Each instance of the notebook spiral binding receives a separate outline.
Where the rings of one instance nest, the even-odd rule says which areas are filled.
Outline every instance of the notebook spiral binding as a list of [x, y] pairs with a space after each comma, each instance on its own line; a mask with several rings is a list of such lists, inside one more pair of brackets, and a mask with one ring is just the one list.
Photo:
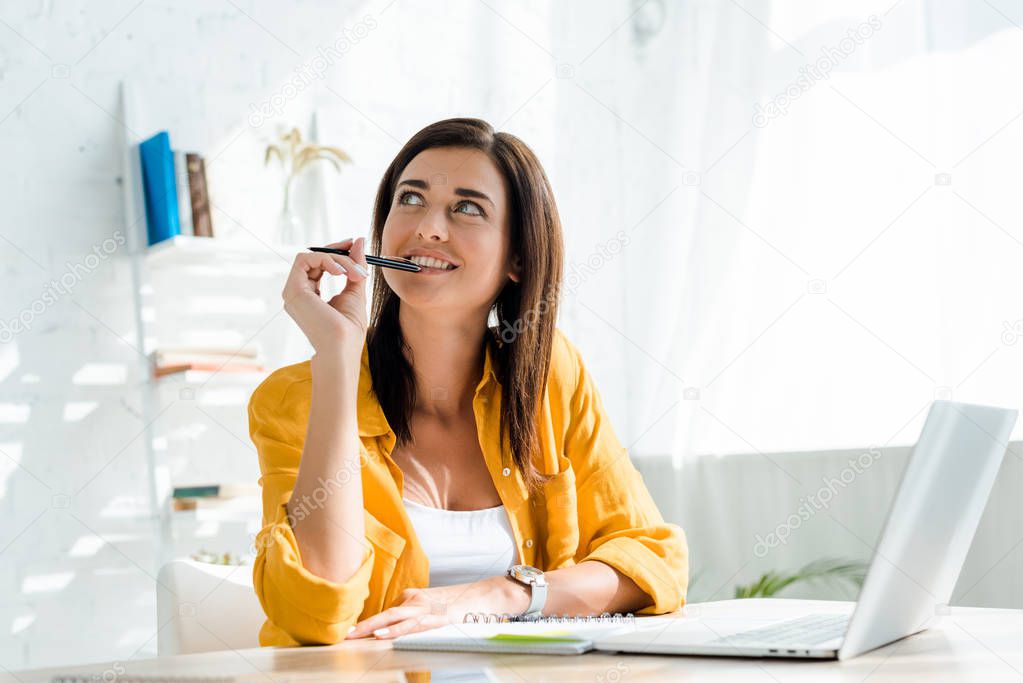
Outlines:
[[613, 623], [634, 624], [635, 616], [631, 613], [613, 613], [605, 612], [598, 616], [584, 616], [552, 615], [526, 618], [520, 615], [515, 615], [507, 613], [494, 613], [470, 612], [464, 615], [462, 623], [496, 623], [519, 622], [542, 623], [572, 623], [576, 624], [595, 623]]
[[155, 675], [115, 676], [109, 673], [99, 674], [59, 675], [51, 678], [50, 683], [110, 683], [114, 681], [118, 683], [229, 683], [237, 679], [231, 677], [209, 676], [171, 676]]

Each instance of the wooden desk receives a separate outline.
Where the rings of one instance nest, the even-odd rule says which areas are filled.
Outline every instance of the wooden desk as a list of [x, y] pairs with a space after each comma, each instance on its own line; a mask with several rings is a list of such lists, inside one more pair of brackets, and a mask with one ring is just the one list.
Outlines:
[[[46, 683], [56, 674], [96, 675], [95, 683], [116, 683], [121, 676], [142, 675], [183, 676], [235, 676], [245, 683], [282, 683], [288, 680], [374, 683], [403, 681], [402, 671], [470, 667], [488, 668], [494, 680], [512, 683], [552, 682], [623, 683], [704, 679], [755, 681], [981, 681], [985, 683], [1023, 680], [1023, 610], [953, 608], [938, 627], [845, 662], [820, 662], [762, 659], [736, 659], [590, 653], [579, 656], [542, 656], [394, 651], [387, 641], [359, 640], [326, 647], [286, 648], [262, 648], [26, 671], [0, 675], [2, 683]], [[689, 606], [680, 613], [652, 618], [671, 619], [686, 615], [726, 615], [735, 608], [736, 600]], [[843, 603], [785, 600], [793, 611], [808, 608], [828, 612], [843, 609]]]

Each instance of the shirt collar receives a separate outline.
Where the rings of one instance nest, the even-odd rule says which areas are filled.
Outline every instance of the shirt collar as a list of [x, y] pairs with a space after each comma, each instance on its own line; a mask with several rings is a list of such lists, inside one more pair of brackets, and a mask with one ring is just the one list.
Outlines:
[[373, 437], [385, 434], [391, 431], [378, 400], [372, 389], [372, 378], [369, 365], [367, 340], [364, 344], [362, 352], [359, 385], [359, 393], [357, 403], [359, 433], [361, 437]]
[[[485, 355], [483, 372], [480, 381], [477, 385], [476, 390], [477, 395], [489, 382], [499, 383], [495, 363], [492, 354], [492, 344], [485, 342]], [[495, 336], [494, 340], [497, 346], [501, 348], [502, 344], [498, 337]]]
[[[379, 402], [372, 388], [372, 376], [370, 371], [367, 340], [364, 344], [362, 351], [357, 406], [360, 437], [373, 437], [387, 434], [392, 432]], [[490, 383], [499, 383], [495, 363], [492, 355], [491, 344], [485, 344], [484, 370], [476, 389], [476, 395]], [[501, 342], [497, 340], [497, 345], [501, 347]]]

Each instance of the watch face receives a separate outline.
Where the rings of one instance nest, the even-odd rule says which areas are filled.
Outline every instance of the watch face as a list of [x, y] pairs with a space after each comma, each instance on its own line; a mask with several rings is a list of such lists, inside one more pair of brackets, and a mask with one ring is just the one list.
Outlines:
[[543, 572], [536, 568], [526, 565], [516, 565], [510, 568], [509, 572], [523, 579], [530, 579], [543, 576]]

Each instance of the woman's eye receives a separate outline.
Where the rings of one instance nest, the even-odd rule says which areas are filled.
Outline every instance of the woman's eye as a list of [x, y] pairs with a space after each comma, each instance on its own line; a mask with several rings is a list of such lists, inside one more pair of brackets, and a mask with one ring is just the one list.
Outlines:
[[[483, 217], [485, 214], [479, 205], [473, 202], [468, 201], [464, 201], [459, 203], [456, 208], [456, 212], [464, 213], [465, 215]], [[469, 208], [468, 212], [460, 210], [464, 208]]]
[[[421, 195], [418, 193], [410, 191], [404, 191], [399, 196], [398, 203], [401, 204], [421, 205], [423, 201]], [[406, 199], [415, 199], [415, 202], [406, 201]]]

